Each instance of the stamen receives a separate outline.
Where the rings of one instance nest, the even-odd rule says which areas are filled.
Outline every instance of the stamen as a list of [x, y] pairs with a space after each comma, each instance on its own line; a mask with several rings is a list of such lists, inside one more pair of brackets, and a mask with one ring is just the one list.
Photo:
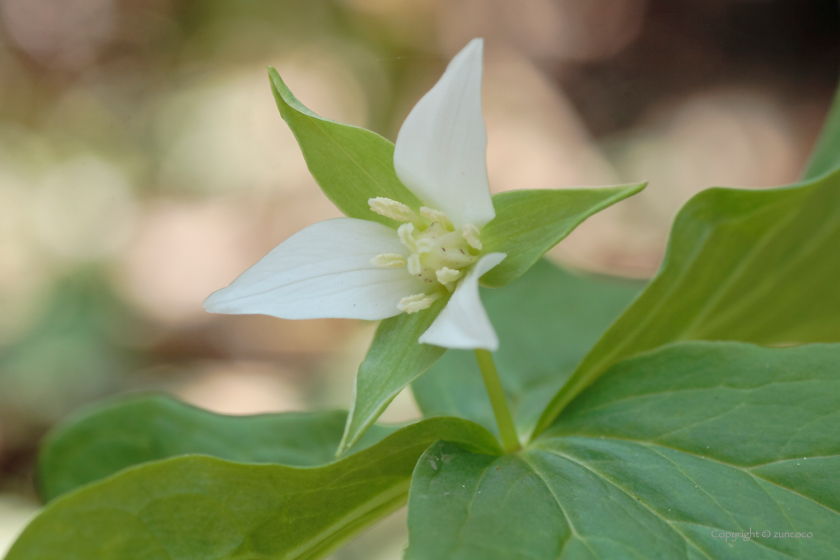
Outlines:
[[440, 296], [437, 294], [428, 295], [424, 293], [420, 293], [402, 298], [397, 306], [399, 310], [410, 314], [429, 308]]
[[447, 216], [444, 212], [434, 209], [427, 207], [421, 207], [419, 211], [421, 216], [431, 222], [437, 222], [442, 224], [446, 226], [452, 225]]
[[463, 272], [459, 270], [455, 270], [445, 267], [443, 267], [436, 271], [436, 276], [438, 280], [441, 284], [446, 285], [460, 278]]
[[[427, 308], [442, 294], [454, 292], [458, 283], [470, 266], [474, 265], [479, 258], [476, 252], [482, 250], [479, 228], [469, 223], [458, 230], [452, 225], [445, 213], [428, 207], [420, 207], [419, 216], [412, 214], [411, 220], [397, 227], [397, 234], [401, 243], [408, 251], [405, 257], [395, 254], [380, 255], [371, 262], [379, 266], [396, 268], [402, 266], [407, 267], [407, 272], [426, 287], [431, 288], [432, 294], [419, 294], [401, 299], [398, 309], [411, 313]], [[383, 198], [369, 199], [372, 209], [383, 200], [391, 208], [397, 208], [394, 202]], [[406, 206], [406, 212], [410, 212]]]
[[475, 225], [471, 224], [466, 224], [463, 228], [463, 237], [471, 247], [477, 250], [481, 251], [483, 246], [480, 240], [480, 233], [478, 229]]
[[383, 197], [376, 197], [367, 200], [371, 210], [385, 217], [393, 219], [400, 222], [409, 222], [416, 217], [411, 209], [406, 205], [394, 200]]
[[370, 260], [371, 264], [383, 268], [398, 268], [405, 267], [407, 263], [406, 259], [404, 256], [397, 254], [391, 253], [389, 254], [380, 254]]
[[421, 274], [422, 270], [422, 266], [420, 261], [420, 257], [418, 253], [412, 253], [407, 260], [407, 264], [408, 272], [413, 275], [417, 275]]
[[399, 239], [403, 245], [411, 251], [416, 252], [417, 248], [416, 241], [413, 235], [414, 229], [414, 225], [411, 223], [405, 223], [400, 226], [397, 231]]

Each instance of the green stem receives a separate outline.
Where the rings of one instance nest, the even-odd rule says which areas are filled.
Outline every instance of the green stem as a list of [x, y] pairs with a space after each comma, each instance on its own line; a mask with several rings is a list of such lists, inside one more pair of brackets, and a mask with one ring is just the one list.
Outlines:
[[494, 413], [500, 434], [503, 448], [506, 453], [511, 453], [518, 451], [521, 447], [507, 402], [492, 356], [489, 351], [476, 349], [475, 354]]

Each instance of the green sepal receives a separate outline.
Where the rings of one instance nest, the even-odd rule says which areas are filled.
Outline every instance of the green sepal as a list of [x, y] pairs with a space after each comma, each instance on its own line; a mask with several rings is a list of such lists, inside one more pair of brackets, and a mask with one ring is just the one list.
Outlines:
[[404, 313], [382, 321], [378, 327], [366, 356], [359, 368], [355, 379], [353, 401], [340, 445], [336, 454], [343, 455], [354, 446], [399, 393], [428, 369], [446, 352], [446, 348], [421, 343], [417, 340], [428, 329], [445, 306], [449, 297], [437, 299], [428, 310], [410, 314]]
[[481, 232], [484, 253], [501, 252], [507, 254], [505, 260], [482, 277], [482, 284], [489, 287], [499, 287], [510, 283], [522, 275], [546, 253], [586, 219], [596, 213], [642, 190], [647, 183], [592, 189], [519, 190], [501, 193], [494, 196], [493, 200], [496, 216]]
[[371, 131], [362, 128], [335, 122], [318, 116], [298, 101], [284, 83], [275, 69], [270, 67], [268, 71], [272, 90], [278, 109], [295, 136], [311, 173], [327, 197], [348, 217], [377, 221], [391, 227], [397, 227], [400, 223], [375, 213], [369, 208], [368, 199], [376, 197], [384, 197], [401, 202], [415, 209], [422, 206], [417, 197], [402, 184], [396, 174], [393, 162], [394, 145], [390, 141]]
[[50, 557], [71, 560], [169, 560], [173, 558], [213, 558], [217, 560], [239, 560], [245, 558], [278, 558], [304, 560], [323, 558], [358, 533], [405, 503], [412, 470], [425, 449], [437, 440], [446, 440], [480, 453], [502, 453], [492, 435], [472, 422], [451, 418], [435, 418], [405, 427], [375, 445], [327, 466], [303, 468], [278, 465], [237, 463], [199, 455], [183, 456], [133, 467], [64, 495], [50, 503], [22, 533], [5, 560], [31, 560]]

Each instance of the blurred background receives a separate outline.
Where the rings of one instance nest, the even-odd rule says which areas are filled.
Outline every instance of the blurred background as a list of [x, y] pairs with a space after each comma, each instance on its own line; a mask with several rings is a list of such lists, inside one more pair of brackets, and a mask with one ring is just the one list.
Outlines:
[[[164, 390], [202, 407], [233, 414], [349, 406], [354, 375], [375, 326], [341, 319], [292, 322], [257, 316], [217, 316], [204, 313], [201, 302], [298, 229], [339, 214], [312, 181], [291, 133], [277, 113], [266, 78], [266, 65], [274, 65], [301, 101], [324, 117], [373, 129], [393, 140], [405, 115], [441, 74], [450, 57], [475, 36], [486, 37], [484, 108], [489, 137], [488, 164], [492, 190], [594, 186], [649, 180], [645, 192], [589, 220], [552, 252], [552, 257], [578, 269], [635, 277], [652, 276], [661, 260], [670, 223], [679, 207], [698, 190], [715, 185], [761, 188], [793, 182], [803, 166], [831, 100], [840, 67], [840, 17], [836, 0], [161, 0], [0, 0], [0, 554], [37, 506], [31, 473], [38, 442], [48, 428], [77, 407], [115, 393], [144, 389]], [[397, 514], [334, 558], [398, 559], [404, 542], [404, 514]], [[385, 420], [404, 420], [418, 415], [406, 393], [389, 408]]]

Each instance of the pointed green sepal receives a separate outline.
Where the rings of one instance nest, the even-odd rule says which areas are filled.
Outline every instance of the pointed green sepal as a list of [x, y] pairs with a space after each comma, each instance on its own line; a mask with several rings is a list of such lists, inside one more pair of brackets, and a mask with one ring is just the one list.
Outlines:
[[413, 208], [420, 208], [420, 201], [400, 181], [396, 175], [393, 162], [394, 145], [390, 141], [371, 131], [362, 128], [335, 122], [316, 115], [297, 100], [274, 68], [268, 68], [272, 91], [281, 115], [295, 135], [311, 173], [327, 197], [348, 217], [377, 221], [391, 227], [397, 227], [400, 223], [372, 212], [367, 201], [375, 197], [384, 197], [404, 203]]
[[482, 230], [482, 240], [485, 253], [500, 252], [508, 255], [504, 261], [482, 277], [482, 284], [489, 287], [498, 287], [506, 285], [521, 276], [547, 252], [590, 216], [642, 190], [646, 183], [614, 187], [584, 189], [520, 190], [501, 193], [492, 197], [497, 216]]

